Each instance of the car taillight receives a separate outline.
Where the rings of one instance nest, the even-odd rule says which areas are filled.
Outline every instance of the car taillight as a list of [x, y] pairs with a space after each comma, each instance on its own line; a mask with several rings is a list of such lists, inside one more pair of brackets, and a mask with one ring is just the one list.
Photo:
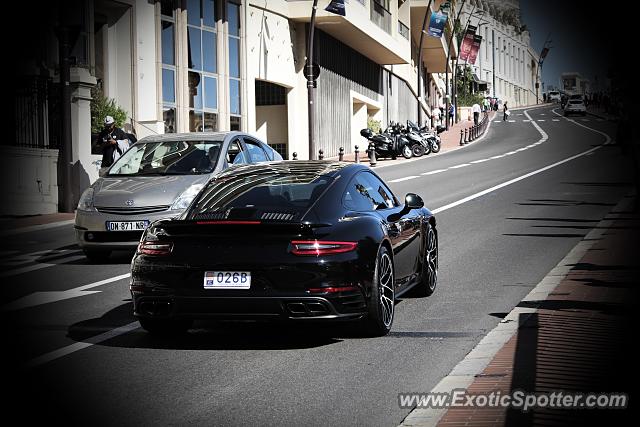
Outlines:
[[173, 244], [169, 242], [145, 241], [138, 244], [138, 252], [143, 254], [160, 256], [165, 255], [169, 255], [173, 248]]
[[291, 253], [296, 255], [307, 256], [316, 256], [334, 254], [348, 252], [355, 250], [357, 246], [357, 242], [331, 241], [305, 240], [303, 241], [298, 240], [290, 242], [292, 246]]

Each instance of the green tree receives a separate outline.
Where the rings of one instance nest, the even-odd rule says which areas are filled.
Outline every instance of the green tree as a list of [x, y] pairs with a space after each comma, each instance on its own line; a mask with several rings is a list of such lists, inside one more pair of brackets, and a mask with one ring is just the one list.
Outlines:
[[127, 119], [128, 115], [124, 109], [117, 105], [115, 100], [104, 96], [103, 91], [96, 86], [92, 91], [92, 98], [90, 106], [91, 120], [91, 129], [92, 133], [98, 133], [104, 128], [104, 118], [107, 116], [111, 116], [115, 119], [116, 126], [122, 128]]
[[456, 87], [458, 106], [471, 106], [475, 103], [481, 104], [484, 95], [477, 93], [472, 93], [473, 72], [470, 66], [464, 65], [458, 72]]

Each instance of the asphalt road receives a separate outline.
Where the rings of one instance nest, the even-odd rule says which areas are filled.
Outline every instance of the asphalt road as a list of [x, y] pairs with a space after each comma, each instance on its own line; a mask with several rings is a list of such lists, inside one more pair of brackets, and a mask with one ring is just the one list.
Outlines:
[[75, 245], [72, 227], [67, 226], [3, 237], [1, 314], [4, 325], [5, 386], [12, 392], [6, 408], [27, 407], [21, 414], [23, 423], [31, 419], [98, 425], [177, 424], [236, 425], [345, 425], [390, 426], [399, 424], [409, 411], [398, 408], [398, 392], [427, 392], [511, 310], [632, 187], [627, 161], [616, 145], [603, 145], [615, 130], [615, 124], [590, 117], [567, 120], [546, 107], [513, 112], [510, 123], [495, 119], [485, 139], [463, 149], [376, 170], [401, 199], [407, 191], [420, 194], [429, 208], [436, 211], [440, 241], [439, 287], [431, 298], [404, 298], [398, 302], [393, 330], [386, 338], [360, 339], [346, 326], [291, 326], [245, 323], [200, 323], [183, 338], [152, 338], [136, 325], [127, 289], [130, 254], [118, 252], [105, 264], [90, 264]]

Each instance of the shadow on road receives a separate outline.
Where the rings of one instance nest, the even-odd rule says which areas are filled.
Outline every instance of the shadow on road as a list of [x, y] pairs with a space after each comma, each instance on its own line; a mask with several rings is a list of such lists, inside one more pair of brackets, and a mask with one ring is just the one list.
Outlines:
[[[272, 350], [312, 348], [336, 343], [347, 337], [362, 337], [355, 326], [343, 323], [327, 324], [291, 324], [275, 322], [245, 321], [197, 321], [191, 329], [184, 335], [162, 337], [152, 335], [140, 328], [133, 331], [110, 339], [98, 344], [104, 346], [134, 348], [187, 350]], [[128, 302], [119, 306], [100, 317], [79, 322], [69, 327], [67, 336], [77, 341], [85, 341], [97, 335], [136, 321], [132, 314], [132, 303]]]

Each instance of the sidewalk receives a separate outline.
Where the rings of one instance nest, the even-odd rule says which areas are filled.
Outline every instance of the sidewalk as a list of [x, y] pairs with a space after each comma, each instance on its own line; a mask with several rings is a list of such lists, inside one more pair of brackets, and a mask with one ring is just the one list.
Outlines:
[[[519, 304], [520, 312], [516, 317], [508, 316], [502, 323], [513, 321], [516, 325], [514, 334], [497, 352], [483, 370], [473, 376], [471, 384], [465, 387], [467, 395], [499, 392], [503, 396], [517, 390], [549, 394], [554, 391], [607, 393], [614, 392], [634, 393], [638, 385], [635, 375], [638, 361], [631, 349], [637, 335], [635, 309], [637, 294], [637, 278], [640, 271], [637, 246], [640, 241], [640, 214], [631, 210], [633, 200], [628, 196], [578, 244], [584, 246], [581, 257], [567, 263], [563, 261], [549, 276], [558, 276], [558, 284], [545, 298], [540, 291], [537, 298], [535, 291]], [[630, 396], [630, 408], [625, 410], [538, 408], [526, 412], [498, 407], [456, 407], [447, 410], [441, 418], [434, 410], [415, 409], [402, 425], [476, 426], [579, 425], [624, 425], [631, 415], [637, 415], [637, 394]], [[564, 267], [569, 273], [560, 273]]]
[[[461, 148], [460, 143], [460, 131], [473, 126], [473, 121], [461, 120], [460, 122], [450, 126], [448, 130], [440, 134], [441, 142], [441, 149], [438, 154], [453, 150]], [[437, 155], [437, 154], [431, 154], [416, 158], [406, 159], [400, 155], [395, 161], [389, 158], [376, 159], [377, 163], [377, 167], [393, 165], [402, 163], [408, 160], [415, 160], [428, 158]], [[360, 163], [370, 163], [365, 151], [368, 146], [368, 141], [362, 137], [362, 144], [359, 144], [359, 159]], [[345, 153], [342, 161], [349, 162], [354, 162], [355, 153]], [[495, 112], [490, 112], [489, 117], [490, 122], [495, 116]], [[329, 160], [338, 160], [338, 156], [325, 158]], [[474, 144], [476, 140], [466, 145]]]
[[54, 214], [49, 214], [22, 216], [14, 216], [0, 217], [0, 236], [10, 235], [37, 229], [46, 228], [57, 225], [70, 224], [74, 221], [75, 215], [74, 213], [52, 213]]

